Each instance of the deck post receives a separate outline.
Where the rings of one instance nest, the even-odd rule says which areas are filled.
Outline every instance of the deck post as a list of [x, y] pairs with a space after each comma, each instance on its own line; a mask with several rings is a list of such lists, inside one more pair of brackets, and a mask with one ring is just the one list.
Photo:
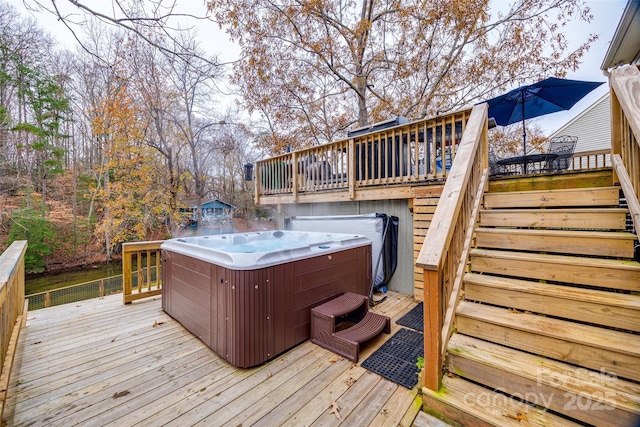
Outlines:
[[443, 310], [442, 311], [441, 279], [437, 270], [430, 270], [424, 269], [424, 360], [424, 366], [422, 382], [423, 386], [437, 392], [440, 387], [443, 362], [441, 354], [442, 338], [441, 332], [442, 328]]
[[291, 154], [292, 158], [291, 172], [292, 176], [291, 181], [292, 190], [292, 194], [294, 202], [297, 201], [298, 193], [298, 179], [299, 181], [298, 172], [298, 163], [299, 161], [297, 157], [297, 153], [295, 151]]
[[355, 171], [358, 166], [355, 159], [355, 142], [353, 138], [350, 138], [348, 142], [348, 179], [349, 199], [353, 200], [355, 196]]

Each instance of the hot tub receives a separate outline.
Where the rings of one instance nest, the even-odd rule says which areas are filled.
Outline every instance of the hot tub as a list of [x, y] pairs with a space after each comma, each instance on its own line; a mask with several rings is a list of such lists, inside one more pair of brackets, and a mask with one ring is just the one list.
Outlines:
[[163, 273], [162, 302], [164, 310], [231, 364], [244, 368], [260, 364], [310, 338], [310, 309], [345, 292], [351, 292], [368, 295], [371, 282], [371, 241], [362, 235], [330, 233], [286, 231], [271, 231], [171, 239], [162, 243]]

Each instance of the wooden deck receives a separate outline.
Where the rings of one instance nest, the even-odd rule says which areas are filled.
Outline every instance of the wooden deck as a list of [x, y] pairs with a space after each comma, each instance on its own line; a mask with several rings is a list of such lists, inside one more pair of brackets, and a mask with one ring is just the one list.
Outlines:
[[[251, 425], [278, 426], [340, 425], [363, 426], [411, 425], [422, 405], [417, 386], [409, 390], [307, 341], [263, 365], [249, 369], [235, 368], [220, 358], [195, 337], [162, 311], [160, 297], [149, 298], [124, 306], [121, 294], [29, 312], [26, 325], [20, 336], [2, 425], [45, 425], [49, 426], [102, 425], [246, 426]], [[392, 335], [397, 329], [396, 320], [416, 304], [412, 297], [390, 292], [387, 299], [372, 310], [392, 317]], [[384, 334], [361, 352], [360, 362], [364, 360], [390, 336]]]

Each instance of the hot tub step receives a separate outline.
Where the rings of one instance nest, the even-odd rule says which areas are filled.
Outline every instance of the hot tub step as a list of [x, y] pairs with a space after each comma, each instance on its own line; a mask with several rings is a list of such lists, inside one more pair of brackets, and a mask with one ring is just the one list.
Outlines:
[[360, 344], [364, 343], [376, 337], [383, 332], [389, 334], [391, 331], [390, 317], [385, 316], [370, 312], [367, 312], [364, 319], [355, 325], [347, 329], [338, 332], [334, 334], [336, 342], [348, 349], [349, 351], [342, 355], [348, 359], [358, 363]]
[[[368, 297], [352, 293], [346, 293], [341, 296], [316, 307], [311, 310], [311, 341], [357, 363], [361, 344], [374, 338], [384, 331], [390, 334], [390, 318], [377, 314], [368, 311]], [[346, 329], [336, 332], [336, 323], [343, 318], [356, 324]]]

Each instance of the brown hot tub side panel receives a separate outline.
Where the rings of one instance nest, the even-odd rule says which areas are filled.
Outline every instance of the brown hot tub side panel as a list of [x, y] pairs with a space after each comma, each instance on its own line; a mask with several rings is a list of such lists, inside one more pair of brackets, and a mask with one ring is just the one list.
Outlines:
[[180, 254], [164, 251], [163, 309], [216, 352], [232, 364], [239, 367], [250, 367], [264, 362], [310, 338], [310, 309], [345, 292], [351, 292], [368, 295], [371, 278], [371, 246], [361, 246], [330, 254], [322, 255], [255, 270], [233, 270]]
[[170, 262], [165, 259], [166, 264], [170, 265], [169, 275], [164, 277], [171, 277], [169, 289], [165, 290], [169, 297], [165, 310], [195, 335], [208, 345], [210, 345], [211, 313], [210, 306], [210, 280], [208, 266], [196, 259], [178, 254], [171, 254]]
[[295, 344], [308, 340], [310, 336], [310, 312], [312, 308], [336, 297], [346, 292], [351, 292], [363, 295], [368, 295], [371, 277], [367, 273], [371, 271], [370, 262], [371, 257], [368, 246], [326, 255], [332, 259], [325, 259], [318, 257], [300, 261], [294, 265], [295, 332]]

